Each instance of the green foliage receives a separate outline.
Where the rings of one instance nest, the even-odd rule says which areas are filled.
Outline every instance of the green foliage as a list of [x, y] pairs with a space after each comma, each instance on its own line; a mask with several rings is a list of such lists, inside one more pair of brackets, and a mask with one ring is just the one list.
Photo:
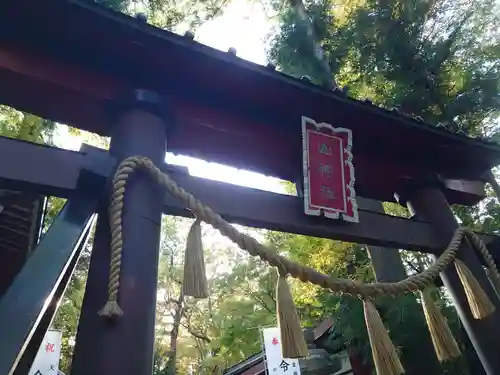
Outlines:
[[96, 3], [104, 6], [117, 11], [126, 11], [131, 2], [131, 0], [84, 0], [91, 3], [95, 2]]
[[54, 329], [59, 330], [63, 333], [60, 362], [59, 368], [65, 373], [69, 373], [76, 335], [77, 327], [82, 305], [91, 253], [91, 246], [88, 244], [82, 253], [69, 284], [65, 294], [58, 309], [57, 313], [52, 324]]
[[204, 0], [200, 1], [188, 0], [177, 1], [171, 0], [147, 0], [143, 1], [131, 0], [84, 0], [93, 3], [97, 3], [114, 10], [129, 14], [144, 13], [148, 18], [148, 22], [163, 29], [174, 30], [179, 26], [192, 30], [195, 29], [205, 22], [220, 15], [228, 4], [226, 0]]
[[[183, 273], [182, 268], [186, 235], [191, 222], [184, 219], [165, 217], [163, 222], [159, 277], [159, 294], [157, 312], [157, 337], [155, 361], [155, 375], [186, 374], [191, 370], [198, 374], [217, 374], [223, 369], [242, 360], [248, 355], [260, 350], [259, 328], [276, 324], [274, 292], [276, 279], [275, 273], [263, 264], [232, 249], [219, 246], [212, 248], [205, 242], [205, 257], [211, 295], [207, 300], [198, 300], [183, 297], [180, 292]], [[204, 228], [204, 240], [214, 236], [213, 230]]]
[[[269, 233], [268, 240], [271, 245], [286, 253], [288, 257], [300, 263], [314, 268], [333, 277], [356, 280], [366, 282], [372, 282], [374, 278], [369, 259], [366, 252], [361, 246], [324, 239], [278, 233]], [[334, 337], [342, 336], [342, 344], [349, 344], [363, 350], [367, 350], [366, 330], [364, 326], [363, 312], [361, 304], [357, 299], [337, 296], [327, 290], [307, 284], [298, 282], [294, 284], [295, 300], [304, 324], [310, 326], [315, 326], [328, 317], [334, 318], [336, 327], [332, 333]]]
[[171, 0], [149, 0], [149, 4], [146, 8], [149, 22], [158, 27], [170, 30], [175, 30], [179, 28], [194, 30], [200, 26], [205, 22], [212, 19], [221, 14], [227, 5], [227, 1], [223, 0], [204, 0], [200, 1], [188, 0], [177, 1]]
[[[329, 0], [322, 0], [317, 2], [306, 3], [318, 40], [322, 45], [336, 79], [340, 84], [348, 86], [350, 95], [359, 98], [367, 98], [384, 107], [395, 107], [407, 113], [419, 116], [431, 124], [446, 123], [454, 130], [461, 129], [473, 135], [482, 133], [491, 135], [493, 129], [483, 126], [484, 122], [498, 116], [499, 105], [500, 55], [500, 35], [495, 27], [500, 16], [495, 10], [495, 1], [483, 0], [473, 2], [440, 0], [435, 1], [421, 0], [409, 2], [390, 0], [382, 2], [373, 0], [333, 2]], [[283, 14], [279, 32], [272, 38], [269, 58], [286, 73], [298, 76], [306, 74], [317, 80], [320, 75], [319, 66], [312, 57], [304, 32], [293, 10], [289, 10]]]
[[51, 121], [40, 118], [36, 116], [18, 111], [9, 107], [0, 105], [0, 135], [3, 136], [38, 143], [49, 144], [53, 144], [53, 140], [55, 128], [55, 123]]

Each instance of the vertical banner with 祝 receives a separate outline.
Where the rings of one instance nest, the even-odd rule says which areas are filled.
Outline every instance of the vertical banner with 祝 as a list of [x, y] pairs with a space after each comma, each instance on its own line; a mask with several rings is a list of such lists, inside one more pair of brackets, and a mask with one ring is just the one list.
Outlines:
[[281, 341], [280, 330], [277, 328], [267, 328], [262, 330], [264, 347], [267, 364], [267, 368], [269, 375], [300, 375], [299, 359], [291, 359], [283, 358], [281, 348]]
[[310, 118], [302, 117], [303, 157], [304, 193], [305, 214], [317, 216], [323, 215], [328, 218], [341, 219], [352, 222], [359, 222], [354, 186], [355, 182], [352, 149], [352, 133], [350, 129], [342, 128], [336, 128], [329, 124], [316, 122]]
[[28, 375], [58, 375], [58, 370], [60, 357], [62, 332], [49, 330], [46, 334], [42, 343], [38, 351], [30, 371], [29, 371]]

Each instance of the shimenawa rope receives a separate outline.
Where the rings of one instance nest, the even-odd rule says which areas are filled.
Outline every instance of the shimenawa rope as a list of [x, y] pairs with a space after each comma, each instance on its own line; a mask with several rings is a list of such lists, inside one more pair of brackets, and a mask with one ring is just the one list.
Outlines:
[[[209, 207], [205, 205], [181, 187], [167, 175], [154, 165], [147, 157], [135, 156], [123, 160], [119, 166], [114, 176], [110, 201], [109, 214], [111, 234], [111, 246], [110, 269], [108, 287], [108, 301], [104, 307], [99, 313], [104, 316], [119, 316], [124, 314], [118, 304], [118, 294], [120, 282], [121, 254], [123, 245], [122, 228], [122, 217], [125, 189], [128, 178], [137, 170], [141, 170], [145, 172], [154, 180], [169, 191], [172, 195], [180, 200], [192, 211], [196, 218], [210, 224], [235, 243], [253, 256], [257, 256], [280, 271], [280, 278], [290, 275], [304, 282], [308, 282], [336, 293], [341, 293], [361, 297], [365, 302], [365, 313], [373, 311], [370, 300], [379, 296], [395, 296], [400, 294], [424, 290], [433, 283], [434, 279], [451, 263], [455, 261], [463, 238], [467, 238], [475, 249], [482, 255], [492, 275], [496, 280], [500, 281], [500, 276], [492, 257], [482, 242], [470, 229], [462, 227], [457, 229], [447, 248], [435, 261], [432, 265], [421, 273], [412, 275], [401, 281], [392, 283], [378, 283], [366, 284], [351, 280], [334, 278], [280, 256], [276, 251], [263, 245], [253, 238], [240, 232]], [[401, 365], [395, 364], [392, 373], [399, 374]], [[377, 314], [369, 313], [377, 319], [381, 319]], [[487, 314], [479, 314], [478, 318]]]

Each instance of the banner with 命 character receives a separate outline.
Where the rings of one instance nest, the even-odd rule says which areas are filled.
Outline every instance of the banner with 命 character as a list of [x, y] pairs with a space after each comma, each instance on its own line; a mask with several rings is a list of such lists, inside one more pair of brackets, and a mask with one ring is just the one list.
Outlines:
[[277, 375], [301, 375], [299, 359], [293, 359], [283, 358], [281, 347], [281, 337], [279, 327], [274, 327], [272, 328], [266, 328], [262, 330], [265, 357], [268, 374]]
[[352, 222], [359, 222], [354, 186], [355, 182], [352, 149], [352, 133], [350, 129], [344, 128], [336, 128], [329, 124], [316, 122], [310, 118], [302, 117], [303, 157], [304, 195], [305, 214], [317, 216], [323, 215], [328, 218], [341, 219]]

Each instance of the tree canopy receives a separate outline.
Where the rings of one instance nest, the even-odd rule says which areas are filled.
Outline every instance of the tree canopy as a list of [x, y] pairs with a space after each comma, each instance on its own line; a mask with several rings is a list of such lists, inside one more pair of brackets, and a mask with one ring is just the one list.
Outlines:
[[181, 26], [191, 30], [195, 29], [205, 22], [220, 15], [227, 4], [225, 0], [204, 0], [200, 1], [188, 0], [177, 1], [169, 0], [147, 0], [143, 1], [131, 0], [84, 0], [97, 3], [114, 10], [131, 14], [142, 13], [148, 17], [148, 22], [158, 27], [174, 31], [176, 27]]
[[[400, 1], [396, 0], [348, 0], [340, 2], [327, 0], [306, 3], [318, 41], [322, 46], [334, 76], [339, 84], [348, 88], [349, 95], [358, 98], [366, 98], [379, 105], [389, 108], [397, 108], [406, 113], [420, 117], [432, 124], [440, 123], [455, 131], [461, 130], [472, 135], [493, 135], [497, 133], [493, 123], [499, 114], [500, 46], [500, 35], [496, 26], [499, 20], [498, 5], [494, 0], [463, 1], [433, 0]], [[292, 8], [288, 8], [281, 16], [281, 22], [277, 31], [272, 37], [269, 58], [284, 72], [295, 76], [308, 75], [321, 84], [320, 67], [312, 56], [302, 23]]]

